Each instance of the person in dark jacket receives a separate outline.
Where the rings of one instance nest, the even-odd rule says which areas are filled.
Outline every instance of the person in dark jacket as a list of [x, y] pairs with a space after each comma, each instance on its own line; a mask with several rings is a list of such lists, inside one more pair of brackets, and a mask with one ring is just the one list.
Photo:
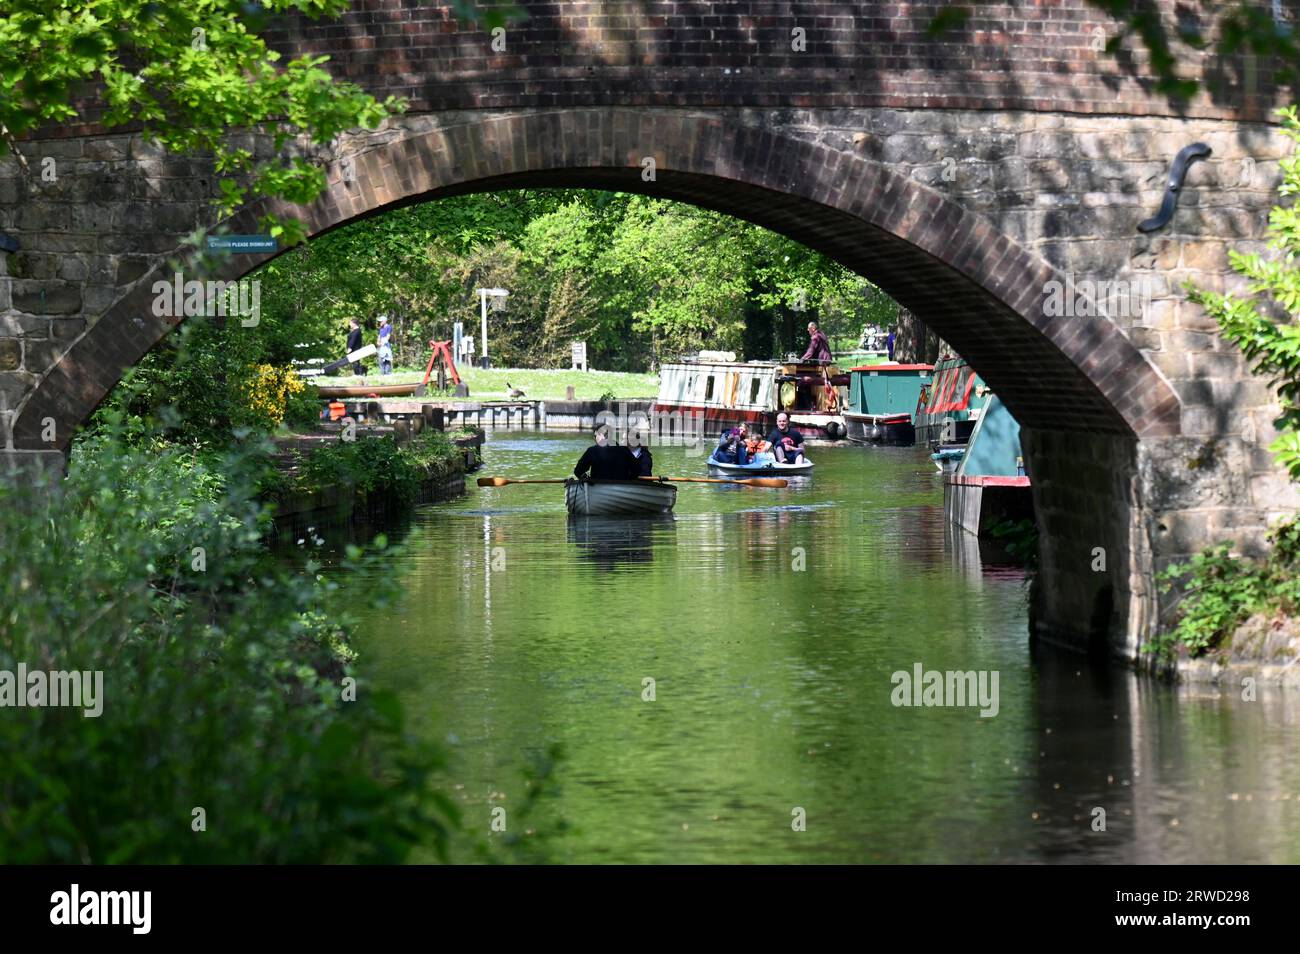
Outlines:
[[642, 477], [652, 476], [653, 466], [653, 461], [650, 449], [641, 443], [641, 433], [635, 428], [628, 428], [626, 443], [628, 448], [638, 467], [637, 476]]
[[820, 330], [817, 322], [813, 321], [808, 324], [808, 330], [810, 337], [810, 343], [807, 350], [800, 361], [806, 363], [812, 362], [825, 363], [831, 363], [833, 360], [828, 339]]
[[[363, 341], [363, 335], [358, 321], [355, 318], [350, 320], [350, 330], [348, 335], [346, 349], [349, 354], [361, 348]], [[355, 374], [360, 375], [365, 371], [360, 361], [353, 362], [353, 370]]]
[[777, 415], [775, 429], [769, 434], [768, 438], [777, 461], [784, 463], [798, 463], [803, 455], [803, 438], [796, 428], [790, 426], [788, 413], [782, 412]]
[[593, 480], [625, 480], [636, 479], [640, 472], [640, 465], [628, 447], [624, 445], [612, 446], [608, 445], [608, 425], [602, 424], [595, 429], [595, 443], [584, 452], [574, 468], [575, 477], [582, 479], [588, 477]]

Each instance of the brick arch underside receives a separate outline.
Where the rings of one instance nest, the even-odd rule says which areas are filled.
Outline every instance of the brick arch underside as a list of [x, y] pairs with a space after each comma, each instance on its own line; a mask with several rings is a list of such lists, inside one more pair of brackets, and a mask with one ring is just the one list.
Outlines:
[[[684, 201], [750, 220], [813, 247], [875, 282], [919, 317], [968, 359], [1026, 428], [1149, 437], [1178, 434], [1180, 403], [1167, 382], [1110, 320], [1044, 316], [1045, 284], [1063, 278], [1047, 263], [932, 189], [870, 161], [769, 131], [705, 116], [604, 109], [495, 117], [397, 138], [355, 156], [354, 181], [343, 183], [337, 164], [329, 170], [329, 191], [312, 207], [270, 207], [305, 219], [312, 236], [392, 208], [456, 194], [525, 187], [584, 187], [636, 192]], [[60, 449], [130, 367], [175, 325], [151, 314], [152, 283], [171, 274], [163, 261], [77, 340], [19, 408], [13, 430], [15, 449], [50, 450], [40, 436], [46, 417], [71, 426], [57, 427]], [[219, 278], [237, 278], [269, 259], [266, 255], [228, 259]], [[254, 232], [264, 206], [245, 209], [228, 224], [232, 233]], [[641, 156], [656, 157], [656, 181], [641, 180]]]

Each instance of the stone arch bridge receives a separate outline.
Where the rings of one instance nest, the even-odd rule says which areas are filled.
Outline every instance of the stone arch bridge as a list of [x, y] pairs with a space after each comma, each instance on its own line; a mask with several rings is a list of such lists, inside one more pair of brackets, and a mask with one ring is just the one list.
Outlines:
[[[466, 192], [527, 186], [599, 187], [676, 198], [749, 219], [817, 248], [879, 284], [968, 358], [1020, 421], [1039, 522], [1041, 566], [1031, 610], [1034, 634], [1069, 646], [1134, 655], [1163, 612], [1152, 578], [1161, 565], [1223, 538], [1255, 550], [1271, 517], [1299, 503], [1268, 452], [1276, 397], [1215, 334], [1214, 323], [1183, 298], [1182, 283], [1229, 287], [1228, 248], [1259, 249], [1287, 143], [1268, 118], [1278, 97], [1257, 94], [1249, 71], [1210, 61], [1196, 65], [1228, 84], [1179, 108], [1150, 92], [1137, 55], [1111, 61], [1098, 49], [1116, 25], [1074, 0], [978, 5], [979, 16], [936, 39], [925, 30], [937, 3], [612, 2], [524, 3], [531, 17], [497, 36], [453, 22], [447, 10], [400, 0], [365, 0], [340, 21], [275, 20], [269, 38], [284, 53], [329, 53], [330, 70], [379, 94], [408, 96], [409, 112], [376, 131], [344, 137], [326, 156], [329, 191], [309, 209], [273, 208], [304, 217], [313, 235], [394, 206]], [[10, 158], [0, 164], [0, 229], [19, 243], [0, 263], [0, 463], [19, 476], [62, 468], [73, 431], [176, 320], [153, 314], [153, 282], [169, 278], [184, 235], [213, 223], [208, 202], [216, 191], [210, 162], [164, 155], [133, 134], [97, 128], [91, 115], [84, 126], [50, 130], [21, 144], [31, 173]], [[1135, 228], [1159, 206], [1172, 157], [1194, 141], [1207, 143], [1213, 154], [1192, 167], [1171, 223], [1149, 235]], [[1084, 293], [1100, 281], [1138, 295], [1097, 295], [1063, 315], [1051, 292], [1070, 283]], [[239, 278], [267, 256], [228, 258], [221, 279]], [[224, 223], [235, 233], [255, 232], [261, 204]], [[34, 173], [51, 157], [58, 174], [51, 183]]]

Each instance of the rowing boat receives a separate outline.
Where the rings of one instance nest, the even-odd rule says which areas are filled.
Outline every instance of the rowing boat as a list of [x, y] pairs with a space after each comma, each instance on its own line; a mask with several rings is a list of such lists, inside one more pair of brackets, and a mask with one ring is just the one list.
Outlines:
[[419, 386], [418, 381], [405, 384], [359, 386], [317, 385], [317, 394], [322, 397], [393, 397], [413, 395]]
[[720, 473], [733, 476], [773, 475], [778, 474], [785, 476], [804, 476], [812, 474], [814, 464], [805, 457], [798, 463], [781, 463], [769, 454], [764, 454], [756, 461], [743, 465], [720, 461], [714, 456], [710, 456], [707, 463], [711, 473]]
[[596, 481], [575, 479], [565, 483], [565, 503], [569, 513], [583, 515], [611, 515], [665, 513], [672, 512], [677, 494], [677, 487], [671, 483], [647, 480], [623, 481]]

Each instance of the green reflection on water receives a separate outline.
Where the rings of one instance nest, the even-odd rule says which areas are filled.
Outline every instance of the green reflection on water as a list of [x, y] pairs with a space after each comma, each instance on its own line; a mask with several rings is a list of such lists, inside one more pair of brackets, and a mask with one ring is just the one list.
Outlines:
[[[968, 541], [945, 539], [941, 484], [922, 449], [816, 448], [816, 477], [782, 491], [682, 485], [675, 515], [663, 520], [569, 519], [558, 485], [473, 489], [459, 502], [422, 509], [401, 545], [405, 594], [399, 605], [365, 616], [359, 639], [365, 671], [376, 683], [400, 691], [417, 730], [452, 740], [447, 784], [464, 803], [468, 825], [486, 836], [491, 806], [510, 808], [522, 799], [521, 767], [556, 741], [565, 747], [556, 792], [531, 824], [543, 830], [561, 816], [572, 828], [548, 848], [552, 861], [715, 862], [1300, 861], [1300, 776], [1285, 737], [1298, 721], [1294, 699], [1247, 704], [1232, 698], [1191, 698], [1118, 670], [1096, 669], [1073, 657], [1029, 650], [1023, 575], [1011, 567], [981, 566]], [[928, 670], [986, 670], [999, 672], [999, 714], [981, 719], [976, 708], [902, 708], [891, 705], [891, 674], [920, 662]], [[588, 441], [578, 435], [504, 433], [489, 439], [485, 472], [518, 477], [564, 476]], [[702, 459], [679, 448], [656, 448], [657, 472], [704, 475]], [[1090, 828], [1096, 806], [1107, 811], [1107, 832]], [[807, 812], [806, 831], [790, 828], [794, 808]], [[655, 701], [642, 701], [645, 679], [654, 679]]]

